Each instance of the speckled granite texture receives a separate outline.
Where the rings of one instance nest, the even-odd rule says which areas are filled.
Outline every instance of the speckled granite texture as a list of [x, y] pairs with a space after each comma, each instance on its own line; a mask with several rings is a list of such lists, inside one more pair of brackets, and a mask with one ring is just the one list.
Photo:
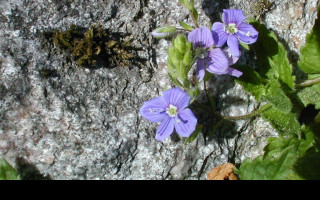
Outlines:
[[[214, 167], [227, 162], [240, 163], [246, 158], [260, 155], [268, 137], [278, 135], [271, 126], [259, 117], [249, 120], [237, 121], [219, 131], [211, 137], [205, 139], [202, 134], [191, 144], [184, 146], [184, 141], [175, 134], [161, 143], [154, 139], [157, 124], [151, 123], [139, 116], [139, 109], [143, 102], [158, 96], [160, 92], [173, 86], [167, 76], [166, 61], [166, 50], [171, 44], [171, 40], [156, 40], [149, 33], [158, 26], [165, 24], [178, 25], [179, 20], [192, 23], [187, 11], [175, 1], [161, 0], [69, 0], [0, 0], [0, 155], [6, 158], [10, 163], [21, 171], [34, 173], [26, 178], [65, 179], [145, 179], [149, 180], [172, 179], [206, 179], [206, 174]], [[47, 31], [67, 29], [72, 24], [85, 28], [98, 22], [113, 32], [129, 33], [137, 50], [136, 54], [141, 62], [124, 67], [105, 66], [94, 69], [77, 67], [76, 62], [49, 42], [42, 34]], [[290, 52], [293, 61], [305, 41], [305, 35], [313, 28], [318, 0], [270, 1], [275, 3], [270, 10], [258, 11], [253, 6], [256, 1], [238, 0], [222, 1], [196, 0], [196, 7], [200, 15], [200, 25], [209, 25], [209, 19], [218, 20], [223, 8], [241, 8], [249, 16], [259, 16], [266, 26], [276, 33]], [[250, 112], [258, 106], [253, 97], [243, 91], [240, 85], [235, 84], [231, 76], [215, 76], [210, 80], [209, 89], [213, 94], [222, 113], [230, 115], [242, 115]], [[250, 57], [243, 52], [244, 56], [239, 62], [249, 62]], [[50, 76], [41, 76], [42, 71], [50, 71]], [[201, 117], [201, 113], [196, 114]]]

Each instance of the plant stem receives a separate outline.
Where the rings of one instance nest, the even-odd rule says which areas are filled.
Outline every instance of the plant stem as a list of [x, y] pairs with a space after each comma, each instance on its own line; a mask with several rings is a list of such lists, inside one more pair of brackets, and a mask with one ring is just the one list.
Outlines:
[[257, 115], [259, 115], [264, 111], [270, 108], [271, 106], [271, 104], [269, 103], [265, 105], [260, 108], [259, 109], [252, 112], [251, 113], [240, 116], [222, 116], [224, 119], [229, 120], [241, 120], [251, 118]]
[[212, 106], [211, 98], [209, 96], [208, 91], [206, 85], [206, 81], [202, 81], [204, 82], [204, 90], [207, 98], [210, 106], [213, 112], [215, 112], [215, 109], [213, 105]]
[[296, 84], [296, 88], [300, 88], [310, 86], [315, 84], [320, 83], [320, 77], [318, 77], [313, 79], [307, 80], [306, 80], [298, 84]]
[[176, 30], [180, 31], [184, 31], [191, 32], [189, 30], [180, 28], [176, 28]]
[[[259, 115], [264, 111], [268, 109], [272, 106], [270, 103], [269, 103], [254, 111], [248, 114], [243, 115], [239, 116], [224, 116], [218, 113], [213, 111], [209, 113], [212, 115], [212, 116], [218, 118], [220, 120], [227, 120], [231, 121], [236, 120], [242, 120], [254, 117], [255, 116]], [[208, 108], [203, 105], [196, 100], [193, 101], [202, 109], [206, 111], [208, 111]]]

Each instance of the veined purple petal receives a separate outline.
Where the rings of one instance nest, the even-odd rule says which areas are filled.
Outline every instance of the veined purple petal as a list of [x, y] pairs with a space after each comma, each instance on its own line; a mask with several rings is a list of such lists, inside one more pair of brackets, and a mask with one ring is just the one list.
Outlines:
[[189, 137], [194, 131], [196, 129], [197, 119], [189, 108], [185, 109], [181, 112], [179, 114], [175, 119], [175, 129], [178, 134], [183, 137]]
[[238, 27], [238, 32], [236, 34], [240, 41], [246, 44], [251, 44], [257, 41], [258, 36], [258, 32], [256, 30], [252, 25], [245, 23], [241, 23]]
[[198, 59], [197, 61], [197, 65], [196, 74], [198, 78], [199, 81], [202, 81], [205, 75], [205, 59]]
[[188, 34], [188, 41], [192, 43], [196, 48], [203, 47], [208, 48], [214, 45], [214, 40], [211, 31], [206, 27], [201, 27], [203, 28], [198, 28], [194, 30]]
[[188, 106], [190, 102], [191, 99], [188, 94], [183, 91], [183, 90], [178, 87], [171, 89], [164, 92], [163, 91], [163, 96], [165, 103], [166, 101], [167, 106], [171, 105], [170, 104], [177, 107], [178, 111], [178, 112], [182, 110]]
[[238, 38], [233, 35], [229, 35], [227, 42], [227, 44], [230, 49], [231, 53], [233, 57], [240, 57], [239, 43]]
[[232, 55], [231, 51], [229, 47], [225, 47], [223, 50], [223, 51], [225, 54], [228, 60], [228, 66], [234, 65], [239, 59], [239, 57], [236, 57], [232, 56]]
[[143, 106], [140, 109], [140, 115], [148, 120], [152, 122], [161, 122], [166, 115], [165, 113], [166, 109], [166, 104], [162, 96], [161, 96], [154, 99], [144, 102]]
[[156, 140], [161, 141], [161, 142], [166, 138], [170, 136], [173, 132], [174, 131], [174, 127], [175, 119], [170, 117], [167, 114], [166, 116], [161, 123], [158, 128], [156, 134]]
[[219, 48], [216, 48], [209, 51], [209, 55], [210, 61], [206, 69], [209, 72], [215, 74], [219, 74], [226, 71], [228, 67], [228, 60], [224, 52]]
[[212, 32], [217, 35], [217, 40], [215, 46], [218, 47], [222, 47], [226, 42], [228, 38], [228, 36], [229, 34], [225, 32], [224, 27], [225, 25], [224, 24], [219, 22], [215, 22], [212, 27]]
[[223, 10], [222, 19], [225, 24], [235, 23], [237, 25], [241, 24], [245, 19], [246, 18], [245, 15], [244, 15], [242, 10], [234, 9], [225, 9]]
[[234, 76], [238, 78], [243, 74], [242, 72], [236, 69], [229, 67], [228, 68], [226, 74], [228, 74]]

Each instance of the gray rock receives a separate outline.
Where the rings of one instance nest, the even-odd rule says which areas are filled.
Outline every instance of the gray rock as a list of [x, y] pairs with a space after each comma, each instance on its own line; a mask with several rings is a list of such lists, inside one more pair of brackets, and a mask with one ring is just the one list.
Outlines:
[[[72, 1], [42, 0], [0, 0], [0, 7], [0, 142], [0, 156], [4, 156], [16, 168], [28, 168], [41, 175], [37, 178], [67, 179], [206, 179], [206, 174], [214, 167], [227, 162], [240, 163], [247, 157], [253, 158], [261, 154], [267, 137], [278, 135], [267, 122], [258, 117], [250, 120], [235, 121], [208, 138], [201, 134], [192, 144], [184, 145], [184, 140], [174, 134], [162, 143], [155, 141], [155, 132], [158, 125], [147, 121], [139, 115], [139, 109], [144, 101], [157, 97], [164, 90], [175, 86], [168, 80], [166, 65], [166, 49], [172, 44], [170, 40], [158, 40], [151, 37], [150, 32], [159, 25], [167, 24], [178, 25], [179, 20], [192, 23], [187, 11], [175, 1], [162, 1], [148, 0], [132, 1], [76, 0]], [[56, 29], [64, 30], [73, 24], [86, 28], [99, 22], [113, 32], [130, 33], [134, 40], [133, 44], [138, 48], [137, 54], [142, 61], [123, 67], [106, 66], [95, 69], [77, 67], [76, 62], [45, 39], [43, 33]], [[275, 5], [271, 10], [261, 14], [261, 18], [268, 28], [274, 30], [283, 41], [294, 59], [300, 48], [305, 42], [304, 38], [315, 23], [317, 0], [286, 1], [274, 1]], [[209, 86], [218, 104], [218, 108], [224, 115], [242, 115], [250, 112], [259, 106], [252, 97], [248, 94], [228, 76], [214, 76], [211, 80]], [[236, 0], [226, 1], [213, 1], [206, 0], [195, 3], [200, 15], [199, 24], [209, 26], [209, 19], [217, 21], [223, 8], [242, 8], [249, 16], [253, 1]], [[250, 57], [244, 52], [244, 57], [240, 62], [249, 62]], [[49, 76], [41, 76], [42, 71], [50, 72]], [[205, 101], [204, 95], [198, 101]]]

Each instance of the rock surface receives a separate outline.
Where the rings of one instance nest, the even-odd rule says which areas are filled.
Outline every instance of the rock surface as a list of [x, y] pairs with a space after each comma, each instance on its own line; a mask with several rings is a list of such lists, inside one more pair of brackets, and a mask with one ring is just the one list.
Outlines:
[[[150, 32], [158, 26], [165, 24], [178, 25], [178, 21], [192, 22], [187, 11], [175, 1], [138, 0], [140, 1], [120, 0], [0, 0], [0, 154], [19, 170], [36, 174], [32, 178], [59, 179], [206, 179], [206, 174], [213, 168], [227, 162], [239, 164], [246, 158], [260, 155], [266, 143], [266, 137], [277, 136], [276, 131], [266, 122], [259, 117], [251, 120], [236, 121], [231, 126], [225, 127], [209, 138], [205, 138], [202, 134], [191, 144], [184, 145], [184, 141], [175, 134], [161, 143], [154, 139], [157, 124], [148, 122], [139, 115], [139, 109], [144, 101], [159, 96], [160, 92], [173, 86], [167, 76], [166, 61], [166, 50], [170, 44], [170, 40], [159, 40], [152, 38]], [[86, 28], [99, 22], [113, 32], [128, 33], [134, 39], [133, 43], [138, 50], [137, 54], [141, 63], [123, 67], [106, 66], [95, 69], [77, 67], [76, 62], [43, 37], [45, 32], [55, 30], [65, 30], [73, 24]], [[196, 7], [200, 15], [200, 25], [209, 25], [209, 19], [217, 21], [223, 8], [241, 8], [249, 16], [260, 16], [262, 20], [271, 30], [275, 31], [290, 52], [290, 56], [294, 59], [305, 42], [305, 37], [314, 24], [318, 0], [272, 1], [274, 5], [268, 10], [258, 10], [253, 6], [255, 1], [238, 0], [222, 1], [196, 0]], [[243, 91], [240, 85], [235, 84], [231, 76], [213, 76], [208, 89], [212, 91], [221, 112], [228, 115], [242, 115], [250, 112], [258, 106], [253, 97]], [[250, 57], [245, 53], [240, 62], [249, 62]]]

